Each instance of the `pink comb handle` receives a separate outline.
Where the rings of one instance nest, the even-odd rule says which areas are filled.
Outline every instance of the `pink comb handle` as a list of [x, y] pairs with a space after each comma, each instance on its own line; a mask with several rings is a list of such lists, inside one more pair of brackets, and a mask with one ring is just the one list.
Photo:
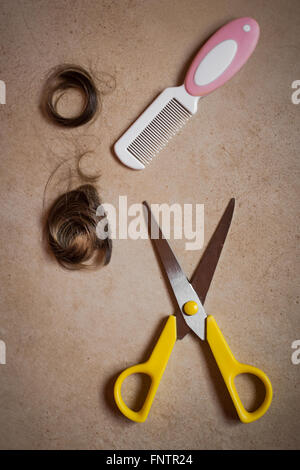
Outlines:
[[194, 59], [187, 73], [185, 81], [185, 87], [188, 93], [194, 96], [203, 96], [208, 94], [228, 81], [246, 62], [254, 50], [258, 41], [259, 35], [259, 25], [253, 18], [245, 17], [231, 21], [212, 35], [200, 50]]

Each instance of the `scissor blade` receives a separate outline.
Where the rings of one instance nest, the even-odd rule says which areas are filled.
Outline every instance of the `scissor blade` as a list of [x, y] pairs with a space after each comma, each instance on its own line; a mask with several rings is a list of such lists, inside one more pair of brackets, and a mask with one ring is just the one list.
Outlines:
[[191, 279], [191, 283], [198, 295], [203, 305], [209, 288], [224, 245], [233, 215], [235, 203], [235, 199], [233, 197], [229, 202], [214, 233], [211, 238]]
[[[177, 315], [179, 320], [178, 325], [179, 329], [177, 334], [178, 338], [182, 338], [191, 328], [201, 339], [205, 340], [205, 322], [206, 314], [199, 298], [197, 294], [182, 270], [168, 242], [164, 237], [162, 232], [152, 213], [150, 208], [145, 200], [143, 203], [151, 217], [151, 225], [148, 223], [152, 241], [154, 244], [161, 261], [178, 304], [178, 314], [180, 311], [180, 315]], [[185, 316], [183, 321], [179, 318], [182, 317], [182, 308], [187, 301], [195, 301], [198, 305], [199, 310], [197, 314], [193, 316], [193, 318]], [[153, 238], [152, 233], [158, 234], [158, 238]], [[184, 326], [184, 320], [188, 324]]]

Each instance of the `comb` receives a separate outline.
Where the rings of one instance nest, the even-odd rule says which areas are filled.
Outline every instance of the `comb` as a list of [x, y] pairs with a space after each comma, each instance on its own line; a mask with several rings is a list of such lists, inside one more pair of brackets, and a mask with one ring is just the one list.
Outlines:
[[196, 55], [188, 70], [184, 84], [180, 86], [168, 88], [161, 93], [117, 141], [114, 146], [115, 153], [122, 163], [133, 169], [144, 169], [161, 150], [166, 146], [168, 142], [187, 122], [197, 111], [199, 98], [207, 95], [224, 84], [244, 65], [255, 49], [259, 36], [259, 27], [255, 19], [244, 17], [229, 22], [209, 38]]

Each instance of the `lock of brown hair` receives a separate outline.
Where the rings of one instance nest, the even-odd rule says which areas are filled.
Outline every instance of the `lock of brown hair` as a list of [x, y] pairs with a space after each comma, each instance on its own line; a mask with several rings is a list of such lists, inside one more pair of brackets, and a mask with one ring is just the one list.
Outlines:
[[[111, 258], [112, 246], [112, 242], [108, 235], [104, 240], [97, 237], [96, 229], [97, 225], [101, 219], [97, 214], [97, 209], [101, 204], [99, 196], [95, 187], [90, 184], [85, 184], [58, 197], [51, 206], [47, 215], [45, 229], [48, 246], [60, 265], [67, 269], [73, 269], [94, 268], [98, 267], [102, 264], [108, 264]], [[108, 223], [106, 228], [108, 231]]]
[[[55, 123], [65, 127], [76, 127], [84, 124], [93, 119], [99, 108], [99, 100], [97, 88], [90, 73], [80, 66], [66, 64], [55, 69], [47, 79], [43, 90], [41, 106], [44, 113]], [[58, 111], [57, 107], [59, 100], [67, 89], [73, 89], [80, 90], [84, 98], [83, 106], [79, 114], [73, 117], [63, 117]]]

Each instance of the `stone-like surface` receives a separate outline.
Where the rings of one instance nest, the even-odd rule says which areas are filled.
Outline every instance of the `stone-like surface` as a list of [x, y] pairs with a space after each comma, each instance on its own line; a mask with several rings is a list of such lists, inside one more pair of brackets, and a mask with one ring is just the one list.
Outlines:
[[[1, 1], [0, 12], [0, 77], [7, 85], [7, 105], [1, 105], [1, 297], [0, 336], [7, 346], [7, 365], [0, 365], [0, 447], [12, 449], [75, 449], [228, 449], [299, 448], [300, 409], [299, 405], [300, 367], [291, 363], [291, 342], [300, 338], [298, 294], [299, 267], [296, 263], [299, 168], [299, 107], [291, 102], [291, 83], [299, 78], [299, 1], [228, 0], [200, 1], [196, 0], [19, 1]], [[98, 186], [104, 201], [117, 205], [119, 195], [128, 195], [128, 205], [146, 200], [150, 203], [205, 203], [205, 245], [230, 197], [236, 197], [236, 208], [230, 233], [206, 302], [207, 312], [215, 316], [237, 359], [259, 366], [268, 373], [274, 388], [273, 404], [264, 418], [250, 425], [239, 423], [208, 348], [191, 335], [176, 344], [148, 420], [143, 424], [133, 424], [120, 415], [113, 403], [112, 386], [116, 375], [126, 367], [146, 358], [167, 315], [173, 312], [174, 307], [149, 240], [115, 240], [111, 265], [96, 272], [64, 272], [43, 250], [41, 226], [43, 194], [47, 180], [60, 161], [74, 157], [76, 147], [96, 149], [90, 164], [103, 172]], [[162, 89], [181, 83], [189, 63], [200, 44], [217, 28], [230, 19], [247, 15], [255, 17], [261, 26], [261, 36], [257, 49], [247, 64], [229, 83], [199, 103], [199, 112], [146, 171], [134, 172], [121, 165], [112, 153], [112, 145], [117, 138]], [[42, 84], [50, 68], [65, 62], [91, 67], [95, 73], [106, 72], [117, 78], [115, 92], [104, 97], [102, 112], [94, 123], [74, 130], [62, 130], [50, 124], [41, 115], [38, 108]], [[193, 271], [202, 252], [184, 250], [185, 239], [171, 242], [188, 275]], [[135, 384], [131, 381], [128, 394], [133, 394]], [[241, 384], [244, 393], [247, 384]]]

